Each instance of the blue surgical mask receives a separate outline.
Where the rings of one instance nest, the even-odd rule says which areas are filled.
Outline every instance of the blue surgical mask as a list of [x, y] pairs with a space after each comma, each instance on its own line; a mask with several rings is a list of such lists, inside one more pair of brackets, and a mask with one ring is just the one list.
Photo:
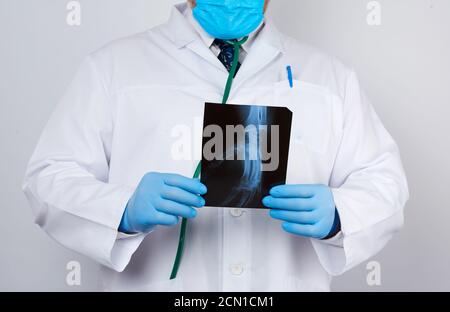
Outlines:
[[261, 23], [264, 17], [264, 0], [196, 0], [196, 6], [193, 10], [193, 14], [195, 18], [206, 32], [215, 38], [224, 40], [237, 39], [247, 36], [255, 30]]

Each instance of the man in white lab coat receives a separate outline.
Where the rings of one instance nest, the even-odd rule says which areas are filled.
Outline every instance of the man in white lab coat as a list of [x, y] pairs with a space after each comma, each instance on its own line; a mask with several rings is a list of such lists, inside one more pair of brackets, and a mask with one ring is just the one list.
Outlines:
[[[178, 206], [179, 214], [169, 210], [175, 206], [152, 204], [152, 196], [176, 179], [189, 184], [202, 150], [193, 146], [190, 157], [175, 157], [172, 148], [179, 128], [192, 129], [191, 138], [201, 138], [203, 129], [194, 126], [203, 117], [204, 102], [220, 102], [229, 73], [222, 46], [201, 23], [202, 14], [193, 14], [194, 2], [174, 6], [168, 22], [143, 33], [111, 43], [86, 58], [47, 125], [29, 164], [24, 183], [24, 190], [31, 204], [36, 222], [53, 238], [64, 246], [89, 257], [102, 264], [102, 280], [104, 290], [173, 291], [328, 291], [331, 277], [347, 271], [380, 251], [403, 223], [403, 208], [408, 198], [408, 189], [396, 144], [383, 126], [361, 89], [355, 73], [334, 58], [284, 35], [266, 18], [250, 33], [247, 41], [240, 49], [240, 64], [229, 98], [230, 103], [253, 104], [288, 107], [293, 113], [293, 118], [286, 188], [272, 192], [264, 202], [270, 211], [258, 209], [196, 208], [201, 206], [202, 185], [192, 192], [200, 201]], [[177, 277], [169, 280], [177, 248], [180, 229], [179, 216], [189, 218], [184, 254]], [[301, 221], [308, 209], [302, 210], [303, 205], [317, 208], [317, 224], [327, 225], [319, 228]], [[292, 80], [286, 73], [287, 64], [292, 67]], [[153, 213], [143, 217], [138, 214]]]

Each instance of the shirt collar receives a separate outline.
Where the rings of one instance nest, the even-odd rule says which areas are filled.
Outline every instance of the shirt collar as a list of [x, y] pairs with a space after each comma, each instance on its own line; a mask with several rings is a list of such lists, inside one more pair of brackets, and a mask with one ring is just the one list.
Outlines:
[[195, 30], [207, 47], [211, 47], [215, 39], [211, 36], [205, 31], [203, 29], [201, 26], [194, 17], [192, 11], [192, 10], [189, 6], [183, 13], [183, 14], [190, 24]]
[[[215, 39], [211, 36], [205, 31], [194, 17], [192, 11], [193, 10], [189, 7], [182, 13], [195, 30], [202, 40], [207, 47], [211, 47]], [[256, 30], [252, 32], [249, 36], [248, 40], [242, 45], [243, 50], [247, 53], [249, 52], [256, 38], [265, 25], [265, 21], [263, 20]]]
[[[162, 26], [163, 33], [165, 33], [173, 42], [178, 49], [186, 46], [196, 40], [201, 40], [209, 48], [214, 40], [210, 35], [205, 32], [192, 15], [192, 11], [187, 3], [181, 3], [174, 6], [168, 22]], [[249, 39], [243, 46], [245, 51], [249, 51], [252, 46], [259, 42], [269, 45], [282, 52], [284, 52], [284, 47], [281, 40], [281, 34], [273, 23], [266, 17], [257, 30], [250, 34]]]

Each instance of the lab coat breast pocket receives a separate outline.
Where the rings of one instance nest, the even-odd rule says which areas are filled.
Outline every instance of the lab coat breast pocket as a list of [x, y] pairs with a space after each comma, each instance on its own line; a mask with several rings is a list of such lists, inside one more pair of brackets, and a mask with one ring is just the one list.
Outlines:
[[332, 169], [332, 165], [336, 148], [336, 139], [339, 126], [336, 117], [339, 116], [338, 110], [335, 106], [335, 96], [323, 87], [302, 81], [294, 80], [292, 89], [287, 81], [283, 81], [275, 84], [274, 91], [274, 105], [279, 106], [288, 107], [293, 113], [288, 170], [287, 183], [328, 183], [329, 176]]

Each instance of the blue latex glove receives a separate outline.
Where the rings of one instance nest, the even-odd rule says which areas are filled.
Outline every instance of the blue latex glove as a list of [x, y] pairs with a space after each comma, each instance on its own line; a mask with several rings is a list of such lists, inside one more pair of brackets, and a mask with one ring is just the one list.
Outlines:
[[148, 173], [142, 179], [135, 192], [127, 204], [119, 229], [120, 232], [127, 233], [144, 233], [149, 231], [156, 225], [172, 226], [177, 224], [180, 217], [189, 218], [193, 218], [197, 215], [197, 211], [193, 207], [199, 208], [205, 206], [205, 200], [200, 195], [206, 194], [207, 188], [199, 180], [189, 178], [175, 174], [153, 173]]
[[302, 236], [320, 239], [328, 238], [338, 233], [340, 229], [340, 222], [331, 190], [328, 186], [322, 185], [282, 185], [274, 187], [270, 191], [270, 196], [263, 198], [263, 203], [266, 207], [271, 208], [270, 215], [273, 218], [284, 221], [282, 227], [286, 232]]

